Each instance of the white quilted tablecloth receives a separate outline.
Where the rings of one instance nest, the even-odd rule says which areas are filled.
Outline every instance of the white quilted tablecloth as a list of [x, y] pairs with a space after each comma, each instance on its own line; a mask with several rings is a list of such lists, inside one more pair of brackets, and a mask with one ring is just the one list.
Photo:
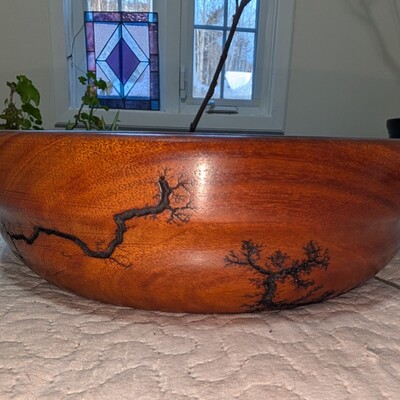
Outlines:
[[378, 275], [384, 281], [375, 279], [345, 295], [324, 303], [286, 311], [236, 315], [196, 315], [149, 312], [111, 306], [83, 299], [48, 284], [15, 259], [0, 239], [0, 399], [129, 399], [170, 400], [206, 399], [325, 400], [361, 400], [400, 399], [400, 257]]

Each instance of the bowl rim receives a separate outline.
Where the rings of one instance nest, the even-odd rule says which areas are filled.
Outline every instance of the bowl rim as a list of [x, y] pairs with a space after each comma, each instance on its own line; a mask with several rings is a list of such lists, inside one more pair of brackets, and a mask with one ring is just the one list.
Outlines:
[[58, 136], [62, 137], [73, 136], [79, 138], [104, 138], [109, 139], [114, 138], [122, 138], [126, 139], [131, 138], [146, 140], [164, 140], [169, 139], [179, 141], [202, 141], [239, 140], [247, 140], [279, 142], [281, 141], [294, 142], [321, 142], [325, 143], [334, 142], [382, 144], [395, 143], [399, 139], [384, 137], [367, 137], [317, 136], [313, 135], [307, 136], [278, 134], [267, 132], [202, 132], [164, 131], [151, 131], [143, 130], [129, 131], [125, 130], [117, 131], [92, 131], [78, 130], [70, 131], [53, 129], [55, 130], [40, 130], [36, 131], [28, 130], [0, 130], [0, 137], [4, 135], [12, 135], [19, 136], [23, 135], [32, 136]]

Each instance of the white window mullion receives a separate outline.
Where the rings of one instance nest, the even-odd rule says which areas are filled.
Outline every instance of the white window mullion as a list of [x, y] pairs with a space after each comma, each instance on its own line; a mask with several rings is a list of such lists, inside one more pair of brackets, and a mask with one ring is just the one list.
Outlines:
[[[78, 77], [86, 74], [86, 57], [85, 32], [83, 18], [83, 14], [86, 9], [86, 1], [72, 1], [70, 7], [73, 18], [71, 25], [72, 32], [72, 37], [69, 46], [71, 47], [67, 47], [68, 55], [67, 53], [68, 61], [68, 78], [70, 82], [78, 82]], [[83, 85], [70, 85], [70, 96], [71, 106], [75, 108], [79, 107], [84, 90]]]
[[161, 109], [163, 112], [176, 114], [179, 113], [180, 82], [180, 42], [181, 38], [180, 21], [181, 0], [154, 0], [154, 11], [159, 12], [159, 43], [160, 65], [160, 75]]

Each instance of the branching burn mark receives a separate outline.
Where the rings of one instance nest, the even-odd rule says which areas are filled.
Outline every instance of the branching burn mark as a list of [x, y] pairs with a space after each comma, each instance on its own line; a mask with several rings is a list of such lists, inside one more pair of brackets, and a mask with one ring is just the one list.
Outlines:
[[125, 233], [128, 229], [127, 222], [134, 219], [150, 217], [156, 218], [159, 214], [168, 213], [167, 223], [188, 223], [190, 218], [190, 213], [193, 207], [190, 201], [189, 182], [185, 181], [181, 175], [176, 185], [170, 186], [165, 174], [158, 179], [159, 192], [156, 204], [139, 208], [133, 208], [113, 216], [116, 226], [115, 237], [106, 245], [101, 242], [97, 242], [96, 249], [92, 249], [80, 238], [72, 234], [63, 232], [53, 229], [39, 226], [35, 226], [31, 235], [27, 236], [22, 233], [15, 233], [3, 223], [3, 230], [12, 242], [14, 249], [14, 253], [20, 258], [22, 258], [17, 246], [17, 242], [22, 242], [32, 246], [41, 235], [55, 236], [74, 243], [88, 256], [92, 258], [103, 259], [108, 259], [119, 265], [128, 268], [132, 266], [127, 260], [121, 261], [121, 257], [112, 257], [118, 246], [123, 243]]
[[[240, 252], [231, 251], [225, 259], [226, 267], [242, 267], [251, 269], [257, 272], [261, 278], [251, 280], [258, 288], [262, 289], [261, 298], [257, 295], [251, 297], [257, 297], [260, 299], [254, 304], [246, 304], [245, 306], [255, 310], [276, 309], [294, 307], [305, 303], [311, 296], [322, 288], [321, 286], [315, 286], [315, 282], [307, 277], [313, 270], [326, 270], [329, 264], [329, 254], [327, 249], [322, 249], [315, 241], [311, 241], [303, 247], [305, 257], [301, 260], [293, 259], [285, 253], [279, 250], [270, 255], [264, 263], [261, 261], [263, 246], [249, 241], [243, 241]], [[285, 283], [292, 284], [297, 290], [306, 290], [305, 295], [294, 302], [277, 301], [276, 298], [279, 293], [279, 285]], [[333, 295], [333, 292], [327, 292], [316, 299], [312, 299], [313, 302], [321, 301]]]

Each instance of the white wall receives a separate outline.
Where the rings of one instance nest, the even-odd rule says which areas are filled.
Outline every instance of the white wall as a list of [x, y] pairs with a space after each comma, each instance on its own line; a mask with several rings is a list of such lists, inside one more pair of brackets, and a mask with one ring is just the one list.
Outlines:
[[[286, 124], [286, 133], [290, 135], [305, 135], [386, 137], [385, 122], [386, 118], [400, 116], [400, 23], [394, 5], [400, 6], [400, 0], [296, 0], [296, 9]], [[8, 95], [4, 81], [14, 79], [17, 74], [25, 74], [32, 79], [42, 94], [42, 111], [47, 128], [53, 128], [55, 121], [53, 89], [51, 74], [52, 63], [49, 6], [51, 0], [0, 0], [0, 102]]]
[[385, 122], [387, 118], [400, 116], [400, 25], [399, 16], [394, 6], [400, 7], [400, 0], [296, 0], [296, 8], [286, 128], [287, 134], [316, 135], [363, 136], [377, 137], [386, 135]]
[[41, 111], [47, 127], [54, 127], [54, 115], [53, 84], [51, 76], [51, 46], [49, 28], [49, 9], [47, 0], [1, 0], [0, 5], [0, 106], [3, 110], [3, 101], [8, 95], [8, 89], [5, 81], [14, 81], [16, 76], [22, 74], [28, 76], [38, 88], [41, 94]]

